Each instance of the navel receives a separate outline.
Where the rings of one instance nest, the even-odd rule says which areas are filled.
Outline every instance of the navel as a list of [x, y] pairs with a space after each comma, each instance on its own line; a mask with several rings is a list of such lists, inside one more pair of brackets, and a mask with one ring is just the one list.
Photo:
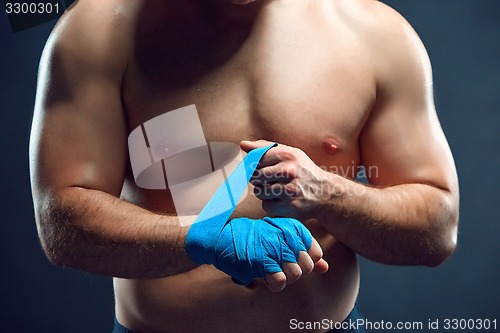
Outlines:
[[322, 145], [326, 152], [331, 154], [335, 154], [336, 153], [340, 150], [340, 146], [339, 141], [335, 138], [331, 136], [324, 136], [322, 140]]

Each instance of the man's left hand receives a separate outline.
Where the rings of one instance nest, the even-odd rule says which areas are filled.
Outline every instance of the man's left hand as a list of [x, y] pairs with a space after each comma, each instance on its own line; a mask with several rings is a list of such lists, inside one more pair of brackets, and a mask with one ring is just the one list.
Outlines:
[[[300, 149], [284, 145], [279, 145], [269, 150], [261, 160], [257, 169], [252, 178], [251, 182], [255, 187], [254, 192], [257, 198], [262, 200], [263, 209], [272, 216], [294, 217], [303, 220], [313, 217], [315, 210], [330, 199], [332, 194], [332, 174], [320, 168]], [[264, 140], [256, 141], [243, 141], [239, 144], [245, 152], [271, 144], [272, 142]]]

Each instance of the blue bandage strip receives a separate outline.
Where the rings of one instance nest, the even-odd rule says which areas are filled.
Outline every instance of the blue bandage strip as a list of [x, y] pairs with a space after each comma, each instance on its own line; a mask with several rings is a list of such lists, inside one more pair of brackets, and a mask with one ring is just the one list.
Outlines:
[[306, 251], [310, 248], [312, 241], [312, 236], [299, 220], [289, 218], [273, 218], [267, 217], [261, 220], [254, 220], [246, 218], [238, 218], [227, 221], [235, 208], [234, 204], [227, 210], [220, 212], [220, 207], [227, 207], [228, 193], [235, 203], [241, 198], [260, 160], [268, 150], [278, 144], [272, 145], [255, 149], [249, 152], [243, 160], [220, 187], [203, 209], [190, 229], [186, 239], [186, 250], [191, 259], [200, 264], [213, 264], [218, 268], [230, 275], [240, 283], [247, 284], [257, 277], [263, 277], [268, 273], [273, 273], [281, 271], [281, 265], [284, 261], [289, 262], [297, 262], [300, 251]]

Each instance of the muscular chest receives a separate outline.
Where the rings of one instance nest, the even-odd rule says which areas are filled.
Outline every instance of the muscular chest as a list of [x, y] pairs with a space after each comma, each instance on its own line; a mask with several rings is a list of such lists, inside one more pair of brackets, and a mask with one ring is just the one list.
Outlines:
[[[326, 32], [320, 27], [305, 20], [299, 27], [290, 23], [294, 20], [268, 19], [246, 31], [227, 37], [214, 38], [210, 33], [199, 32], [195, 33], [187, 29], [174, 34], [157, 32], [163, 38], [145, 35], [143, 39], [139, 39], [127, 73], [124, 95], [130, 130], [158, 115], [191, 104], [196, 105], [205, 136], [207, 141], [227, 141], [236, 143], [244, 139], [265, 139], [279, 142], [304, 149], [319, 165], [351, 163], [358, 160], [357, 138], [373, 101], [373, 83], [357, 46], [344, 37]], [[323, 142], [325, 138], [333, 139], [339, 145], [339, 150], [335, 152], [325, 150]]]

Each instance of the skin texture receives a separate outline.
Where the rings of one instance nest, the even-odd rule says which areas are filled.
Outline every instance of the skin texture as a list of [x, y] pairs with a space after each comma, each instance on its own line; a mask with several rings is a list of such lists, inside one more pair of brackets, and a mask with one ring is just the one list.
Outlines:
[[[55, 264], [114, 277], [117, 318], [123, 325], [140, 332], [200, 331], [242, 332], [259, 330], [277, 332], [288, 331], [290, 318], [311, 321], [327, 318], [341, 322], [350, 311], [358, 294], [359, 275], [355, 252], [380, 263], [436, 266], [448, 257], [455, 249], [458, 218], [458, 184], [453, 159], [434, 109], [431, 66], [421, 41], [406, 21], [387, 6], [372, 0], [256, 1], [246, 4], [218, 1], [185, 0], [181, 6], [175, 1], [80, 0], [57, 24], [42, 55], [30, 148], [30, 162], [37, 227], [46, 255]], [[280, 143], [266, 154], [253, 180], [255, 196], [249, 195], [237, 208], [232, 217], [289, 216], [299, 218], [310, 229], [317, 242], [306, 255], [303, 251], [299, 265], [285, 265], [284, 272], [244, 287], [234, 284], [228, 276], [210, 266], [197, 266], [185, 255], [184, 242], [188, 227], [179, 227], [170, 192], [139, 189], [134, 183], [128, 159], [127, 138], [131, 130], [159, 114], [195, 103], [207, 141], [234, 142], [246, 152], [271, 141]], [[370, 186], [353, 182], [353, 170], [362, 163], [367, 169]]]

